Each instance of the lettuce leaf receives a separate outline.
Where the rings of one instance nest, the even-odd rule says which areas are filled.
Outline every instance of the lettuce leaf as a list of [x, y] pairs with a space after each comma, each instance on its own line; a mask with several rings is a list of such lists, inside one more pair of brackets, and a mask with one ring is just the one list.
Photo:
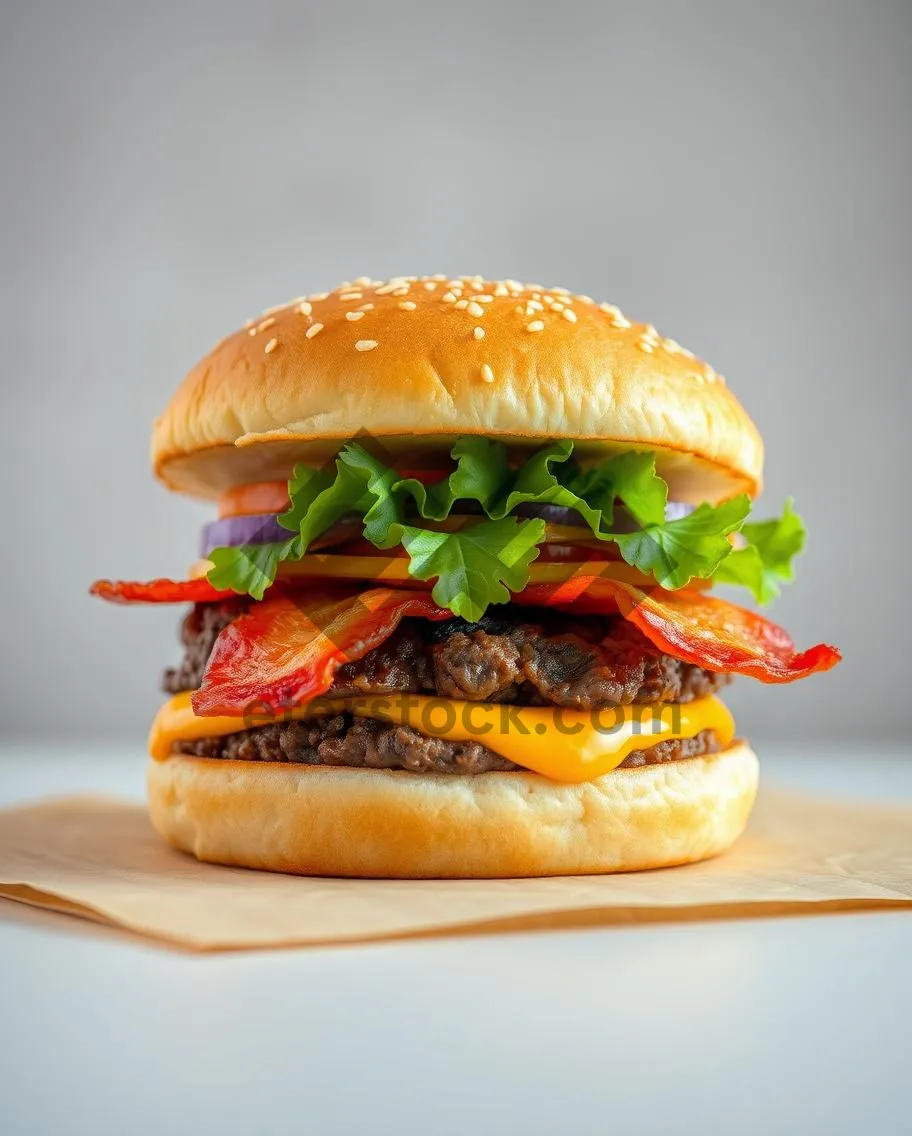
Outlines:
[[499, 520], [484, 520], [469, 525], [455, 532], [442, 532], [410, 526], [399, 526], [398, 538], [410, 557], [409, 574], [419, 580], [437, 580], [431, 593], [436, 603], [471, 622], [477, 622], [489, 605], [509, 602], [511, 592], [521, 591], [529, 582], [529, 567], [539, 554], [538, 546], [545, 536], [545, 522], [538, 519], [521, 520], [512, 517]]
[[576, 475], [570, 482], [570, 487], [593, 508], [601, 512], [609, 525], [612, 521], [615, 497], [641, 525], [664, 524], [667, 499], [667, 485], [655, 472], [655, 454], [643, 452], [629, 452]]
[[646, 574], [651, 574], [664, 589], [675, 590], [684, 586], [693, 578], [710, 579], [725, 558], [731, 555], [732, 549], [727, 536], [739, 529], [750, 510], [750, 501], [745, 493], [718, 506], [701, 505], [692, 513], [673, 521], [649, 525], [632, 533], [619, 534], [615, 539], [625, 561]]
[[[290, 507], [278, 520], [294, 535], [285, 543], [213, 550], [209, 579], [214, 585], [262, 598], [282, 561], [301, 558], [312, 541], [347, 514], [362, 514], [365, 538], [382, 550], [401, 545], [409, 555], [409, 574], [417, 580], [434, 580], [435, 602], [475, 622], [490, 604], [507, 602], [510, 593], [524, 589], [546, 530], [544, 521], [515, 516], [522, 504], [551, 505], [574, 509], [598, 541], [615, 542], [624, 560], [669, 590], [685, 587], [691, 579], [712, 579], [747, 587], [762, 604], [770, 601], [793, 574], [792, 562], [804, 544], [804, 526], [788, 501], [782, 516], [769, 521], [747, 522], [751, 502], [744, 494], [715, 506], [705, 503], [684, 518], [665, 520], [668, 486], [655, 470], [655, 454], [631, 451], [584, 469], [573, 458], [574, 442], [558, 440], [533, 452], [519, 468], [511, 468], [505, 444], [482, 437], [460, 437], [450, 452], [456, 466], [448, 476], [428, 486], [416, 478], [401, 478], [396, 470], [355, 441], [342, 446], [333, 466], [317, 470], [298, 465], [289, 484]], [[442, 528], [459, 500], [476, 502], [484, 516]], [[614, 516], [619, 503], [626, 512], [628, 524], [617, 527]], [[731, 534], [742, 533], [742, 547], [732, 547]]]
[[793, 509], [793, 500], [788, 498], [780, 517], [763, 521], [746, 523], [739, 529], [745, 545], [733, 550], [718, 566], [714, 578], [718, 582], [748, 587], [760, 604], [766, 604], [777, 598], [781, 590], [780, 584], [794, 580], [794, 558], [804, 549], [806, 530], [801, 518]]
[[263, 599], [266, 590], [274, 581], [280, 561], [300, 559], [303, 553], [300, 549], [300, 538], [292, 537], [287, 541], [257, 545], [253, 544], [237, 547], [223, 547], [212, 550], [207, 556], [214, 566], [207, 572], [207, 577], [214, 587], [224, 590], [232, 590], [240, 594], [248, 594], [258, 600]]

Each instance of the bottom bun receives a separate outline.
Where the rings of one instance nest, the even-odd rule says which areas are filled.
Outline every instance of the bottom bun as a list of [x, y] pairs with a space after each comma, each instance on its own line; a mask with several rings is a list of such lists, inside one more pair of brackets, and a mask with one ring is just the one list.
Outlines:
[[725, 851], [744, 830], [758, 787], [758, 760], [749, 745], [739, 741], [719, 754], [617, 770], [586, 784], [559, 784], [533, 773], [499, 772], [471, 776], [251, 762], [178, 756], [150, 763], [148, 778], [151, 818], [157, 831], [177, 848], [208, 862], [306, 875], [389, 878], [474, 878], [551, 876], [632, 871], [697, 861]]

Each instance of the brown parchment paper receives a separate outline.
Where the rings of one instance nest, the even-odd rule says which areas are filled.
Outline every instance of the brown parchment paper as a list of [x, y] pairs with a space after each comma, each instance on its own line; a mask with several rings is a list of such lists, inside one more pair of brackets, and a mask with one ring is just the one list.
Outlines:
[[768, 789], [763, 790], [746, 836], [724, 857], [696, 865], [616, 876], [492, 881], [385, 881], [313, 879], [205, 865], [168, 848], [154, 832], [141, 805], [97, 797], [59, 799], [0, 812], [0, 896], [105, 922], [187, 948], [202, 950], [336, 943], [473, 930], [484, 931], [708, 918], [869, 907], [912, 906], [912, 809], [830, 802]]

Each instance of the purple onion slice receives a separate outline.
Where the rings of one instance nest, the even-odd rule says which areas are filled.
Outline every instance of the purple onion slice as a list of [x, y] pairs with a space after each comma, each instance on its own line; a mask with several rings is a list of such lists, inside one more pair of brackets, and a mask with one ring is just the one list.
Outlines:
[[[293, 534], [278, 523], [277, 514], [266, 513], [218, 519], [205, 525], [201, 532], [200, 556], [205, 559], [214, 548], [274, 543], [287, 540]], [[574, 509], [555, 505], [526, 503], [519, 506], [515, 511], [516, 515], [541, 518], [550, 524], [584, 528], [588, 527], [582, 516]], [[361, 536], [363, 531], [363, 519], [353, 513], [337, 522], [312, 542], [310, 550], [329, 547]], [[632, 531], [638, 526], [620, 506], [616, 511], [613, 527], [617, 532]], [[673, 520], [693, 512], [693, 506], [670, 501], [666, 507], [666, 520]], [[474, 513], [475, 509], [459, 507], [459, 512]], [[478, 514], [483, 513], [479, 505]]]
[[[267, 513], [218, 519], [204, 526], [201, 533], [200, 556], [206, 558], [213, 549], [220, 547], [240, 547], [246, 545], [264, 544], [288, 540], [293, 534], [278, 523], [277, 514]], [[312, 542], [310, 549], [323, 548], [361, 535], [363, 525], [361, 517], [354, 515], [342, 519]]]

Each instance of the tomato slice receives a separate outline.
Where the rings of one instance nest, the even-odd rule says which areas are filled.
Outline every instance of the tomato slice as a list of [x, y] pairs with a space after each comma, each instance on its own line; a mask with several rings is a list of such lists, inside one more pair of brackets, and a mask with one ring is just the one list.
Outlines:
[[233, 488], [222, 495], [218, 504], [218, 518], [223, 519], [238, 516], [285, 512], [289, 505], [287, 481], [272, 481], [238, 486]]

